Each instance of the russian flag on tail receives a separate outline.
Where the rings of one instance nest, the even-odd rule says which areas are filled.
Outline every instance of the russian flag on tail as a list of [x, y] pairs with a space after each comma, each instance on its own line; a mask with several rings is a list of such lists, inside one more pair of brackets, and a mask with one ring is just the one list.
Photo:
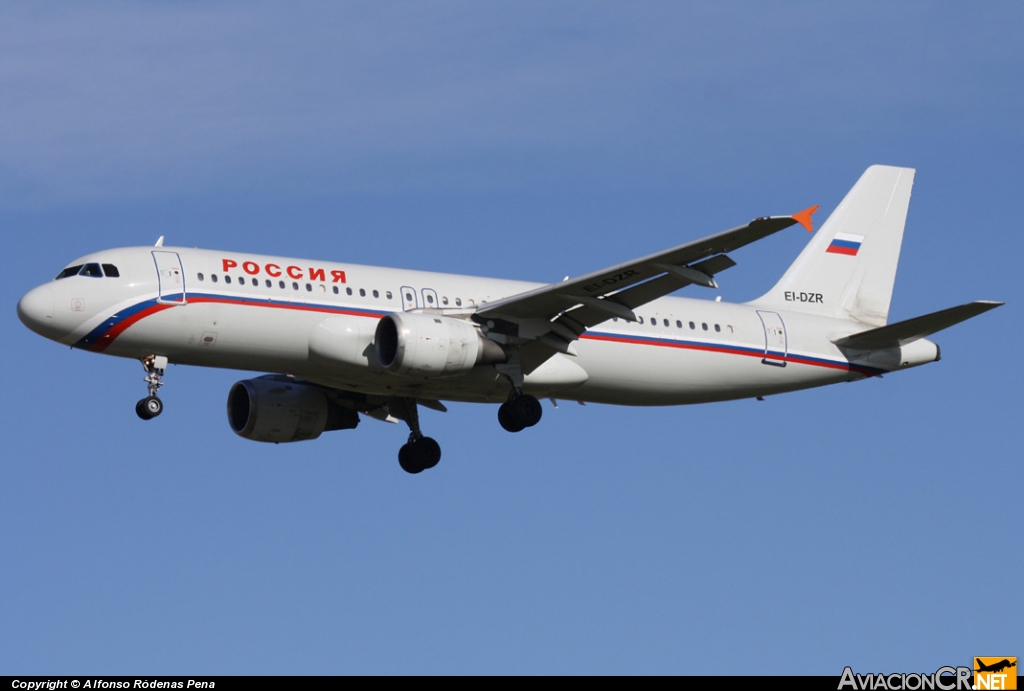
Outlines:
[[827, 253], [832, 253], [853, 256], [857, 255], [865, 236], [838, 232], [835, 236], [831, 243], [826, 250]]

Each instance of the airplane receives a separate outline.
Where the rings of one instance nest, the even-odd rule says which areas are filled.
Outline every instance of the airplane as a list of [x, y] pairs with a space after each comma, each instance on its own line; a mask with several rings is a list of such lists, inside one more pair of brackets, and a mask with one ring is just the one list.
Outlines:
[[876, 165], [868, 168], [774, 287], [760, 298], [743, 304], [671, 296], [684, 287], [717, 288], [716, 275], [736, 265], [729, 253], [797, 224], [812, 232], [813, 207], [789, 216], [761, 217], [739, 227], [582, 276], [545, 284], [162, 245], [104, 250], [74, 260], [51, 281], [27, 292], [16, 306], [21, 321], [37, 334], [74, 348], [142, 361], [149, 394], [135, 405], [140, 419], [155, 419], [164, 409], [158, 394], [168, 363], [270, 372], [232, 385], [226, 402], [229, 426], [245, 439], [278, 443], [315, 439], [326, 431], [356, 428], [361, 416], [407, 424], [410, 436], [398, 453], [400, 468], [414, 474], [438, 465], [440, 444], [420, 431], [419, 406], [445, 412], [443, 401], [497, 403], [499, 425], [513, 433], [536, 425], [542, 416], [541, 398], [637, 406], [663, 406], [751, 398], [869, 378], [939, 360], [940, 349], [925, 337], [1004, 304], [980, 300], [889, 325], [888, 314], [915, 169]]
[[976, 672], [991, 672], [996, 673], [1001, 672], [1005, 669], [1016, 666], [1016, 661], [1011, 662], [1009, 659], [1004, 659], [998, 662], [988, 665], [983, 664], [980, 658], [976, 658]]

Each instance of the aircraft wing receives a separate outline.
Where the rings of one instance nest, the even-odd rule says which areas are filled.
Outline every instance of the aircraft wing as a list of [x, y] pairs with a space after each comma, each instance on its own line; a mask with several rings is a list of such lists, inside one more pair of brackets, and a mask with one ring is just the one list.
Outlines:
[[718, 287], [712, 276], [736, 264], [726, 253], [761, 239], [800, 222], [811, 231], [810, 217], [817, 206], [791, 216], [758, 218], [745, 225], [631, 261], [489, 303], [478, 309], [473, 318], [479, 323], [494, 322], [490, 330], [521, 344], [537, 339], [555, 351], [573, 353], [571, 343], [588, 328], [615, 317], [630, 321], [636, 321], [634, 309], [690, 284]]

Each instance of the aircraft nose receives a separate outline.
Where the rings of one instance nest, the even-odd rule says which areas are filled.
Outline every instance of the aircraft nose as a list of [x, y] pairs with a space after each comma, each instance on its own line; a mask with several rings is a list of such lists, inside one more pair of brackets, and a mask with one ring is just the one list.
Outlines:
[[53, 319], [55, 299], [53, 288], [47, 284], [33, 289], [22, 297], [17, 306], [17, 312], [20, 319], [27, 327], [43, 336], [50, 337], [53, 331]]

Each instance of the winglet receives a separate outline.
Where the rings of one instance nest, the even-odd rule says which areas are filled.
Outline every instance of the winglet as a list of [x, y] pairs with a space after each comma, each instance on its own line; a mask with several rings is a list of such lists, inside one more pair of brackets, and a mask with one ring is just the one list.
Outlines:
[[812, 217], [813, 213], [818, 210], [819, 206], [815, 205], [797, 213], [792, 215], [791, 218], [800, 224], [809, 232], [813, 232]]

